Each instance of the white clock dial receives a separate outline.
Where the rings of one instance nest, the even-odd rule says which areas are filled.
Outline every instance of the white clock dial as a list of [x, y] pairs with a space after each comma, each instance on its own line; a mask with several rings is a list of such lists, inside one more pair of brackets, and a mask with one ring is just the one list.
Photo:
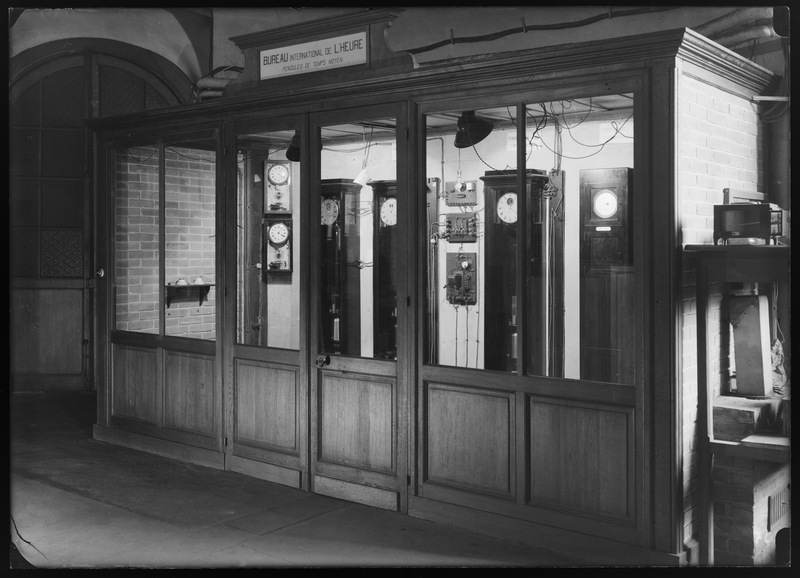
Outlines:
[[617, 197], [612, 191], [605, 189], [595, 195], [593, 205], [593, 210], [596, 215], [601, 218], [609, 218], [615, 215], [618, 209]]
[[397, 221], [397, 199], [393, 198], [388, 198], [382, 203], [380, 210], [380, 216], [381, 220], [385, 225], [390, 226], [395, 225]]
[[321, 223], [324, 225], [332, 225], [336, 220], [339, 213], [339, 206], [337, 201], [333, 199], [323, 199], [321, 207]]
[[279, 245], [284, 243], [288, 240], [289, 232], [288, 227], [283, 223], [275, 223], [270, 227], [268, 232], [269, 240], [274, 244]]
[[498, 217], [504, 222], [509, 223], [515, 223], [517, 220], [517, 194], [513, 192], [509, 192], [504, 194], [498, 199], [496, 209]]
[[280, 185], [285, 184], [288, 180], [289, 176], [289, 172], [286, 165], [281, 164], [271, 165], [268, 171], [267, 176], [270, 182], [276, 185]]

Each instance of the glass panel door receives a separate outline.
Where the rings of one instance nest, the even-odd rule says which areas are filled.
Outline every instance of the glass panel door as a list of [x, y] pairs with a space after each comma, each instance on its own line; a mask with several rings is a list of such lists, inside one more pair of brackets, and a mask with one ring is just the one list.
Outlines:
[[398, 280], [407, 278], [407, 252], [401, 250], [407, 205], [397, 168], [404, 153], [398, 145], [397, 135], [406, 133], [396, 108], [376, 107], [369, 110], [343, 111], [321, 115], [312, 124], [318, 142], [311, 143], [320, 167], [312, 186], [312, 222], [316, 220], [315, 325], [316, 346], [312, 358], [312, 455], [314, 491], [397, 510], [406, 490], [404, 480], [407, 464], [397, 458], [405, 453], [405, 417], [401, 412], [406, 389], [401, 362], [406, 360], [402, 339], [404, 320], [398, 309], [398, 294], [406, 295], [407, 287]]

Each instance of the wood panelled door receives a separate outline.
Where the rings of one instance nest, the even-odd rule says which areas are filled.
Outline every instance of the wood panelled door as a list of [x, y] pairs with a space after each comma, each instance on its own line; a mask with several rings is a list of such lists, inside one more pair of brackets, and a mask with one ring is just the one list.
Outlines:
[[321, 147], [311, 147], [318, 156], [310, 196], [316, 267], [314, 271], [311, 374], [311, 450], [313, 489], [317, 492], [392, 510], [400, 509], [405, 498], [404, 419], [405, 380], [403, 371], [406, 349], [403, 341], [407, 275], [402, 274], [407, 263], [403, 250], [401, 227], [406, 225], [404, 197], [398, 186], [398, 158], [404, 154], [396, 139], [405, 132], [397, 109], [376, 108], [319, 115], [312, 124]]

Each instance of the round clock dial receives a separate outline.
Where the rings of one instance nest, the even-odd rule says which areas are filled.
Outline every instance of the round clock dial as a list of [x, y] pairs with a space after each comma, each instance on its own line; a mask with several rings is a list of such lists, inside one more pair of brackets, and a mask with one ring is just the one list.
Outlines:
[[498, 199], [496, 209], [498, 217], [504, 222], [509, 223], [515, 223], [517, 220], [517, 195], [513, 192], [509, 192], [504, 194]]
[[280, 185], [285, 184], [288, 180], [289, 176], [289, 172], [286, 165], [281, 164], [277, 164], [271, 166], [268, 171], [267, 176], [270, 182], [276, 185]]
[[269, 229], [268, 235], [270, 240], [273, 244], [278, 245], [285, 243], [288, 239], [289, 233], [288, 227], [283, 223], [274, 223]]
[[601, 218], [609, 218], [613, 216], [617, 213], [618, 207], [617, 197], [611, 190], [606, 189], [601, 191], [594, 197], [593, 210], [596, 215]]
[[321, 223], [324, 225], [332, 225], [336, 220], [339, 213], [339, 206], [336, 200], [332, 199], [323, 199], [321, 206]]
[[382, 222], [386, 225], [391, 226], [396, 224], [397, 220], [397, 200], [394, 198], [387, 198], [382, 204], [380, 210], [380, 217]]

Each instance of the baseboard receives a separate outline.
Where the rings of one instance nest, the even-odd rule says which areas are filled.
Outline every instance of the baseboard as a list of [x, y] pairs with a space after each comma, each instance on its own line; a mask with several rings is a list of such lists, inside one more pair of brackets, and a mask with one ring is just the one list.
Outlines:
[[114, 428], [106, 427], [95, 424], [93, 428], [93, 436], [95, 440], [130, 448], [197, 465], [219, 469], [224, 469], [224, 454], [222, 453], [143, 435]]
[[395, 511], [399, 509], [399, 498], [397, 492], [381, 489], [316, 475], [314, 479], [314, 493], [388, 510]]
[[573, 557], [589, 566], [638, 566], [677, 567], [686, 564], [685, 554], [670, 554], [646, 549], [638, 546], [625, 544], [579, 533], [474, 509], [418, 497], [409, 496], [409, 515], [419, 518], [463, 528], [479, 533]]
[[232, 471], [267, 481], [299, 489], [301, 488], [301, 472], [294, 470], [237, 456], [230, 456], [228, 463], [228, 468]]

